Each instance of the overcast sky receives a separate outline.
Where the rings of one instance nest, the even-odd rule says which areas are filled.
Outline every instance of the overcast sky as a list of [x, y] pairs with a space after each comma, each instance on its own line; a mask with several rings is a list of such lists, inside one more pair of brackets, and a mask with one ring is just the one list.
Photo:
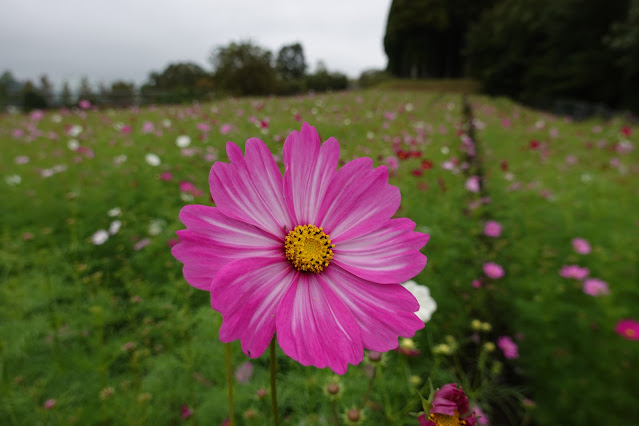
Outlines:
[[87, 76], [93, 84], [121, 79], [142, 83], [152, 70], [161, 71], [169, 62], [193, 61], [210, 70], [208, 59], [214, 47], [249, 39], [277, 54], [280, 47], [296, 42], [301, 42], [311, 72], [319, 59], [323, 60], [330, 71], [340, 71], [356, 78], [364, 69], [386, 67], [386, 58], [383, 48], [383, 39], [391, 0], [128, 0], [3, 0], [0, 6], [0, 73], [10, 69], [18, 79], [35, 79], [45, 72], [56, 85], [65, 80], [77, 85], [82, 76]]

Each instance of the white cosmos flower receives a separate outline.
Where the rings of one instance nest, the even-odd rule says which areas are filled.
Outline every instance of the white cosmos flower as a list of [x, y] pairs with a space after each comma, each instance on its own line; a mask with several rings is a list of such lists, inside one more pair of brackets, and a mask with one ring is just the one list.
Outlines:
[[108, 231], [110, 235], [114, 235], [120, 230], [121, 226], [121, 221], [119, 220], [114, 220], [110, 225]]
[[432, 315], [437, 310], [437, 305], [434, 299], [430, 295], [428, 287], [419, 284], [412, 280], [410, 280], [402, 284], [406, 289], [410, 291], [417, 300], [421, 308], [415, 314], [425, 323], [429, 321]]
[[107, 213], [109, 217], [113, 217], [120, 216], [121, 213], [121, 209], [119, 207], [115, 207], [111, 209], [107, 211]]
[[181, 135], [177, 137], [176, 141], [176, 145], [181, 148], [184, 148], [189, 146], [191, 142], [191, 140], [189, 136], [187, 135]]
[[79, 125], [72, 125], [68, 132], [68, 135], [72, 137], [76, 137], [82, 133], [83, 129], [83, 127]]
[[158, 166], [161, 164], [161, 160], [159, 156], [155, 154], [151, 153], [147, 153], [149, 154], [146, 154], [145, 159], [148, 164], [152, 166]]
[[76, 139], [72, 139], [67, 142], [67, 146], [70, 150], [74, 151], [79, 147], [79, 143]]
[[91, 240], [94, 245], [101, 245], [105, 243], [108, 239], [109, 237], [109, 233], [105, 230], [101, 229], [97, 231], [91, 236]]
[[5, 177], [5, 181], [8, 185], [13, 186], [15, 186], [21, 183], [22, 180], [20, 176], [16, 174], [12, 174], [14, 175], [9, 175]]
[[149, 224], [148, 232], [151, 236], [155, 236], [159, 235], [162, 231], [166, 224], [165, 220], [160, 219], [156, 219], [156, 220], [151, 221], [150, 226]]

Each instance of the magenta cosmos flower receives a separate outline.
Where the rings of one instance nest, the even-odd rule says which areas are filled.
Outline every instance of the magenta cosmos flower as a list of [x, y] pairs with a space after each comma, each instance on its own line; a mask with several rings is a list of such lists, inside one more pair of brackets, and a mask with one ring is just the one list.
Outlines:
[[572, 241], [572, 245], [575, 252], [579, 254], [589, 254], [591, 250], [590, 243], [589, 245], [588, 241], [582, 238], [574, 238]]
[[639, 322], [632, 319], [623, 319], [618, 322], [615, 329], [616, 332], [623, 337], [628, 340], [639, 340]]
[[502, 351], [506, 359], [514, 359], [519, 358], [518, 347], [510, 337], [506, 336], [502, 336], [498, 338], [497, 343], [498, 346]]
[[486, 236], [496, 238], [500, 236], [502, 231], [502, 227], [500, 223], [495, 221], [490, 220], [492, 221], [487, 221], [484, 228], [484, 233]]
[[503, 268], [499, 265], [495, 263], [491, 262], [490, 262], [483, 264], [483, 270], [484, 272], [489, 278], [494, 279], [498, 279], [503, 277], [504, 276], [504, 272]]
[[275, 334], [283, 351], [301, 364], [328, 367], [342, 375], [350, 364], [357, 364], [363, 359], [363, 348], [381, 352], [397, 348], [399, 336], [410, 337], [425, 324], [414, 314], [420, 307], [414, 296], [400, 284], [421, 272], [427, 259], [420, 251], [430, 236], [413, 231], [416, 223], [404, 218], [391, 219], [401, 203], [399, 189], [388, 184], [388, 172], [385, 165], [374, 169], [370, 158], [355, 159], [338, 170], [339, 144], [333, 137], [322, 144], [315, 128], [305, 123], [300, 132], [290, 133], [283, 146], [284, 177], [265, 143], [255, 137], [246, 141], [246, 155], [232, 141], [226, 145], [230, 164], [219, 162], [213, 164], [209, 179], [211, 194], [216, 206], [188, 205], [179, 214], [187, 229], [178, 232], [181, 242], [172, 248], [173, 255], [184, 264], [183, 272], [188, 284], [211, 293], [211, 306], [223, 316], [219, 339], [225, 343], [240, 339], [243, 351], [254, 359], [262, 354]]
[[456, 383], [451, 383], [445, 385], [434, 393], [430, 408], [428, 417], [424, 414], [418, 417], [420, 426], [475, 426], [476, 422], [476, 417], [474, 412], [470, 412], [469, 405], [467, 397], [461, 387], [458, 387]]

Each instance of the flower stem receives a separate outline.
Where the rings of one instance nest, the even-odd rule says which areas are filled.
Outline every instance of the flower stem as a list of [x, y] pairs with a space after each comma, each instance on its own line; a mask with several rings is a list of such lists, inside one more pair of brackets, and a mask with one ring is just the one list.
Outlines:
[[363, 410], [365, 407], [373, 387], [374, 381], [377, 374], [376, 373], [377, 368], [374, 368], [367, 389], [362, 399], [362, 402], [360, 406], [360, 410]]
[[270, 373], [271, 393], [271, 397], [273, 416], [275, 426], [280, 426], [277, 397], [276, 378], [277, 362], [275, 352], [276, 341], [276, 337], [274, 335], [270, 345]]
[[234, 407], [233, 400], [233, 374], [231, 352], [231, 343], [226, 343], [226, 355], [227, 377], [228, 396], [229, 410], [229, 414], [230, 426], [236, 426], [235, 417]]

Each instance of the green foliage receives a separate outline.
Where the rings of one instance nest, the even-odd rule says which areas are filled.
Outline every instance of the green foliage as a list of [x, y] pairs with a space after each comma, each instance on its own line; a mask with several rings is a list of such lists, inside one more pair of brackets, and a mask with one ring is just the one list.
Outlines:
[[492, 0], [474, 1], [470, 2], [461, 0], [448, 1], [440, 0], [394, 0], [390, 8], [384, 40], [384, 46], [388, 59], [388, 70], [392, 75], [402, 78], [443, 78], [460, 77], [464, 75], [465, 69], [462, 53], [465, 47], [465, 34], [470, 24], [482, 10], [492, 4]]
[[127, 82], [123, 81], [117, 81], [112, 83], [110, 89], [107, 93], [108, 104], [110, 105], [122, 107], [132, 105], [136, 102], [136, 94], [135, 87], [134, 83]]
[[[485, 91], [492, 94], [506, 94], [540, 106], [549, 106], [558, 99], [599, 102], [618, 107], [626, 107], [630, 105], [626, 95], [635, 87], [628, 76], [631, 71], [628, 64], [619, 59], [619, 54], [609, 45], [622, 46], [628, 25], [618, 24], [616, 35], [610, 36], [613, 23], [623, 21], [632, 13], [629, 0], [614, 0], [607, 2], [585, 2], [577, 0], [552, 1], [548, 0], [500, 0], [491, 8], [484, 11], [468, 32], [466, 53], [471, 74], [480, 79]], [[620, 74], [627, 77], [620, 81], [616, 76]]]
[[[25, 115], [0, 115], [1, 171], [0, 185], [7, 208], [0, 210], [0, 420], [3, 425], [46, 424], [221, 424], [227, 416], [223, 346], [217, 338], [222, 318], [210, 309], [208, 293], [191, 288], [183, 279], [181, 265], [171, 256], [168, 243], [182, 227], [177, 215], [185, 203], [211, 204], [207, 191], [212, 156], [226, 162], [225, 143], [260, 136], [274, 153], [281, 154], [281, 142], [291, 129], [299, 129], [296, 113], [316, 126], [324, 140], [333, 135], [339, 140], [341, 161], [368, 155], [378, 167], [399, 150], [419, 152], [419, 157], [399, 160], [399, 169], [390, 171], [390, 183], [399, 187], [403, 198], [398, 216], [408, 217], [432, 237], [424, 250], [429, 264], [414, 280], [428, 286], [439, 307], [430, 321], [412, 339], [420, 355], [412, 357], [394, 351], [384, 354], [380, 365], [366, 361], [338, 379], [342, 392], [334, 399], [325, 390], [336, 379], [330, 371], [304, 367], [277, 351], [279, 396], [283, 424], [325, 424], [333, 422], [334, 404], [340, 418], [350, 406], [360, 407], [375, 371], [372, 388], [364, 406], [365, 424], [414, 425], [422, 404], [417, 391], [428, 397], [428, 377], [436, 388], [453, 381], [462, 384], [472, 402], [480, 405], [494, 424], [626, 424], [639, 415], [635, 397], [639, 360], [638, 342], [624, 340], [613, 331], [618, 318], [637, 317], [639, 268], [637, 222], [636, 154], [624, 155], [610, 149], [627, 139], [636, 145], [637, 126], [629, 138], [621, 137], [622, 118], [575, 123], [521, 107], [505, 99], [472, 98], [490, 203], [469, 209], [475, 197], [464, 189], [465, 177], [441, 167], [447, 161], [460, 157], [458, 131], [463, 128], [459, 94], [403, 89], [264, 99], [229, 99], [211, 104], [78, 112], [48, 111], [37, 123]], [[257, 393], [269, 387], [267, 355], [250, 361], [256, 370], [248, 383], [235, 383], [235, 397], [239, 425], [270, 424], [270, 401]], [[610, 284], [610, 295], [594, 298], [583, 293], [580, 282], [560, 278], [558, 272], [564, 264], [579, 264]], [[470, 283], [481, 276], [481, 265], [487, 259], [503, 265], [507, 275], [476, 290]], [[505, 334], [515, 337], [521, 358], [509, 361], [488, 344]], [[91, 159], [65, 147], [68, 126], [83, 126], [76, 140], [95, 152]], [[118, 219], [123, 226], [102, 245], [92, 244], [91, 235]], [[212, 113], [217, 123], [233, 123], [231, 133], [202, 135], [196, 125], [212, 122]], [[481, 234], [486, 218], [498, 220], [505, 227], [501, 238], [489, 240]], [[576, 255], [569, 244], [575, 236], [587, 238], [593, 247], [591, 255]], [[181, 181], [190, 181], [205, 193], [185, 202], [178, 186]], [[234, 341], [231, 350], [235, 367], [249, 360]], [[174, 142], [183, 133], [192, 137], [188, 157]], [[148, 120], [163, 128], [162, 134], [144, 133], [140, 124]], [[155, 168], [143, 161], [149, 151], [161, 156], [162, 163]], [[257, 130], [251, 117], [270, 118], [268, 128]], [[62, 163], [68, 169], [44, 178], [42, 172]], [[42, 135], [27, 133], [29, 140], [12, 135], [15, 129], [29, 132], [33, 125]], [[473, 318], [492, 324], [491, 330], [472, 328]], [[528, 148], [530, 139], [538, 139], [548, 152]], [[181, 419], [183, 404], [194, 411], [189, 420]], [[532, 398], [537, 407], [525, 410], [521, 398]], [[6, 176], [21, 175], [20, 184], [9, 184]], [[607, 146], [587, 148], [590, 140], [604, 141]], [[131, 133], [122, 133], [117, 123], [131, 126]], [[447, 354], [439, 352], [442, 343], [454, 350]], [[122, 210], [112, 218], [107, 212], [116, 206]], [[50, 409], [43, 405], [51, 397], [57, 401]], [[173, 180], [161, 180], [164, 172], [173, 173]], [[28, 164], [16, 162], [19, 156], [29, 156]], [[578, 158], [575, 164], [564, 161], [570, 154]], [[59, 140], [47, 139], [49, 132], [57, 133]], [[421, 168], [427, 158], [434, 167]], [[616, 157], [621, 167], [610, 166]]]
[[304, 76], [306, 71], [307, 65], [305, 60], [303, 48], [300, 43], [294, 43], [294, 44], [283, 46], [278, 53], [275, 67], [278, 75], [281, 79], [289, 81], [292, 80], [301, 80]]
[[271, 94], [275, 92], [277, 83], [276, 73], [272, 63], [272, 53], [256, 45], [250, 41], [233, 42], [228, 45], [216, 48], [210, 57], [210, 61], [214, 69], [214, 79], [218, 87], [228, 93], [239, 96]]
[[345, 74], [337, 72], [330, 72], [324, 68], [320, 68], [313, 73], [306, 76], [306, 87], [310, 90], [317, 92], [338, 91], [348, 89], [348, 78]]
[[141, 87], [141, 93], [144, 102], [153, 103], [178, 103], [200, 99], [204, 99], [209, 95], [213, 88], [212, 78], [210, 74], [197, 64], [189, 62], [170, 63], [161, 73], [153, 72], [149, 75], [148, 81]]
[[24, 111], [30, 111], [34, 109], [42, 109], [47, 107], [47, 103], [45, 98], [41, 92], [35, 87], [31, 81], [27, 81], [24, 85], [21, 90], [22, 100], [22, 107]]
[[382, 70], [370, 69], [362, 72], [359, 78], [358, 83], [361, 88], [368, 88], [373, 87], [384, 81], [390, 80], [391, 76], [388, 72]]

